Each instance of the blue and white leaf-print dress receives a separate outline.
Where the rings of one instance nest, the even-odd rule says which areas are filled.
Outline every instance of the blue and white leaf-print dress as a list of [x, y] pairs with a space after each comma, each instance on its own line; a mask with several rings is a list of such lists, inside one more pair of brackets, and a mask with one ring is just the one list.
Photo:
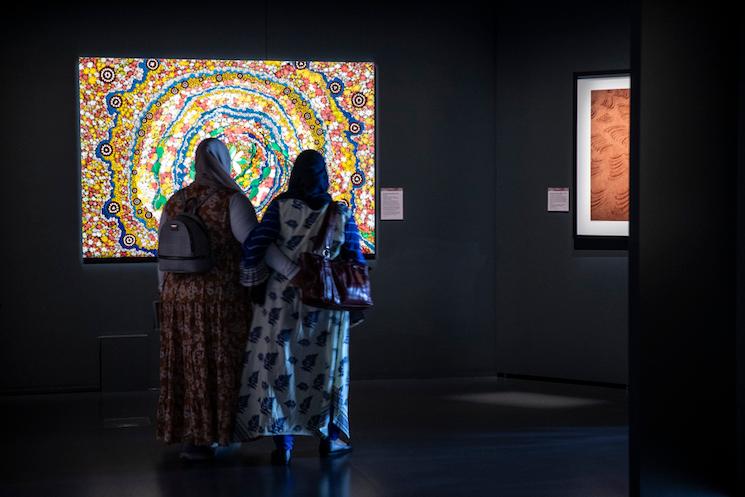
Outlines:
[[[307, 306], [302, 303], [295, 287], [289, 286], [287, 278], [274, 272], [267, 283], [266, 298], [263, 305], [254, 304], [253, 318], [244, 355], [235, 432], [236, 441], [246, 441], [262, 436], [285, 435], [309, 435], [328, 436], [328, 426], [331, 421], [345, 437], [350, 438], [348, 414], [349, 388], [349, 317], [348, 311], [331, 311]], [[316, 211], [298, 199], [274, 201], [278, 206], [278, 237], [276, 242], [282, 252], [296, 263], [301, 253], [311, 251], [315, 236], [319, 233], [328, 205]], [[350, 214], [344, 209], [331, 249], [331, 256], [336, 257], [344, 240], [344, 227]]]

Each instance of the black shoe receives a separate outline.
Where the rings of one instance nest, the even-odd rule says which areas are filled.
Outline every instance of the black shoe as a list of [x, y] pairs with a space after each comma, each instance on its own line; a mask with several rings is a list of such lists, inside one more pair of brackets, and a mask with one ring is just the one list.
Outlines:
[[196, 445], [187, 443], [183, 445], [182, 450], [179, 455], [180, 459], [188, 461], [203, 461], [212, 460], [214, 457], [214, 450], [210, 446], [200, 445]]
[[319, 445], [319, 452], [322, 457], [334, 457], [349, 454], [353, 449], [351, 445], [338, 440], [333, 441], [327, 438], [326, 439], [322, 439]]
[[291, 450], [283, 450], [275, 449], [271, 454], [271, 464], [279, 466], [286, 466], [290, 464], [291, 456]]

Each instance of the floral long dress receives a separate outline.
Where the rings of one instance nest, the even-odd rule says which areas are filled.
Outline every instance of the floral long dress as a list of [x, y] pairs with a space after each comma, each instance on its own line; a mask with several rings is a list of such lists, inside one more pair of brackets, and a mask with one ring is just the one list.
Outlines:
[[[350, 436], [348, 415], [349, 393], [349, 312], [325, 310], [303, 304], [295, 287], [283, 276], [274, 272], [268, 281], [264, 305], [254, 305], [253, 316], [244, 356], [235, 433], [237, 441], [247, 441], [260, 436], [277, 435], [308, 435], [327, 436], [329, 422], [333, 422], [348, 440]], [[288, 199], [279, 201], [279, 230], [278, 246], [290, 259], [297, 261], [301, 253], [311, 251], [313, 240], [320, 230], [327, 207], [314, 211], [301, 200]], [[335, 258], [344, 239], [344, 226], [349, 214], [343, 211], [330, 255]]]
[[229, 207], [230, 199], [235, 192], [228, 190], [209, 190], [205, 186], [192, 184], [173, 195], [166, 205], [165, 212], [170, 219], [181, 213], [187, 200], [193, 198], [204, 201], [198, 212], [208, 229], [214, 266], [210, 271], [200, 274], [186, 274], [166, 273], [161, 302], [160, 390], [157, 417], [157, 438], [168, 443], [185, 442], [201, 445], [208, 445], [216, 442], [222, 445], [230, 443], [233, 432], [242, 356], [251, 314], [251, 309], [246, 289], [239, 284], [238, 275], [242, 245], [234, 239], [230, 228]]

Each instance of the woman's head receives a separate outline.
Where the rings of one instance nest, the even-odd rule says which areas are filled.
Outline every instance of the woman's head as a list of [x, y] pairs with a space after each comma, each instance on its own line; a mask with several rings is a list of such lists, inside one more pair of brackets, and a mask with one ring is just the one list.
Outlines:
[[231, 160], [229, 151], [226, 145], [218, 139], [214, 138], [208, 138], [199, 143], [195, 156], [195, 183], [207, 185], [218, 188], [226, 188], [241, 191], [240, 187], [236, 183], [230, 176], [231, 166]]
[[292, 198], [302, 200], [312, 208], [317, 209], [330, 202], [331, 198], [327, 192], [329, 185], [329, 180], [324, 157], [318, 151], [309, 149], [300, 153], [295, 160], [288, 184], [287, 191], [277, 198], [281, 199]]
[[318, 151], [309, 149], [300, 153], [295, 160], [288, 184], [288, 192], [292, 192], [307, 197], [313, 197], [327, 192], [329, 185], [329, 181], [324, 157]]

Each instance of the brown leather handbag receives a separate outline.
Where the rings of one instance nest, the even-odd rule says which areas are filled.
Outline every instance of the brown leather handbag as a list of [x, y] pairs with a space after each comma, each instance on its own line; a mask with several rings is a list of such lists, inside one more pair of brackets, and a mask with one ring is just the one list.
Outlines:
[[330, 255], [335, 232], [339, 225], [338, 219], [340, 214], [338, 204], [332, 203], [328, 208], [321, 228], [316, 238], [312, 252], [305, 252], [300, 255], [299, 261], [300, 265], [299, 284], [301, 291], [301, 300], [307, 305], [324, 309], [343, 310], [356, 310], [370, 308], [373, 304], [370, 288], [369, 271], [367, 265], [352, 261], [340, 259], [331, 260]]

